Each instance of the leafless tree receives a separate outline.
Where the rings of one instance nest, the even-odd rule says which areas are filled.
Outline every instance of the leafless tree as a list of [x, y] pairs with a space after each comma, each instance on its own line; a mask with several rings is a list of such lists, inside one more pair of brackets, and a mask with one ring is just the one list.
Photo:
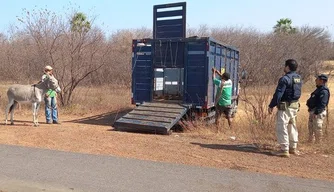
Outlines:
[[[61, 17], [46, 9], [42, 9], [34, 12], [26, 11], [26, 17], [19, 20], [25, 25], [23, 31], [29, 36], [25, 38], [29, 40], [35, 48], [39, 61], [38, 66], [41, 72], [44, 65], [48, 64], [54, 66], [55, 75], [59, 80], [63, 91], [60, 95], [61, 103], [64, 105], [71, 103], [73, 92], [82, 81], [89, 77], [89, 75], [101, 68], [107, 63], [106, 57], [111, 51], [109, 44], [105, 43], [105, 35], [97, 28], [91, 28], [90, 23], [83, 13], [74, 13], [71, 20], [62, 19]], [[73, 20], [80, 20], [78, 22]]]

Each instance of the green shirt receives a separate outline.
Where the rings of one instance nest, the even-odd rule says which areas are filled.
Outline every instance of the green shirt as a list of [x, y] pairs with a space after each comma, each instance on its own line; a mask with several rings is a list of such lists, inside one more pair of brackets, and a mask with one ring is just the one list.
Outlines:
[[[46, 94], [47, 96], [51, 97], [55, 97], [57, 95], [56, 91], [55, 91], [51, 89], [49, 89]], [[45, 73], [42, 77], [42, 81], [44, 81], [44, 80], [47, 76]]]
[[[221, 86], [221, 82], [223, 82], [219, 79], [215, 78], [214, 80], [214, 84], [218, 86], [217, 91], [217, 95], [215, 96], [219, 96], [220, 95], [220, 97], [218, 101], [218, 105], [222, 106], [226, 106], [231, 105], [232, 101], [231, 102], [232, 96], [232, 81], [230, 79], [226, 81], [225, 81], [223, 86]], [[220, 93], [220, 91], [221, 92], [221, 96]]]

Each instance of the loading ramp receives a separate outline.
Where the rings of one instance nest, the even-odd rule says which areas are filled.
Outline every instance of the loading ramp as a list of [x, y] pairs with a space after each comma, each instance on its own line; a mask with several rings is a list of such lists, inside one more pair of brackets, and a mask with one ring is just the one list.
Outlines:
[[113, 126], [116, 130], [123, 131], [146, 132], [151, 132], [161, 134], [171, 134], [171, 129], [187, 112], [190, 108], [190, 106], [180, 104], [176, 103], [169, 103], [149, 102], [145, 102], [137, 107], [127, 114], [116, 121]]

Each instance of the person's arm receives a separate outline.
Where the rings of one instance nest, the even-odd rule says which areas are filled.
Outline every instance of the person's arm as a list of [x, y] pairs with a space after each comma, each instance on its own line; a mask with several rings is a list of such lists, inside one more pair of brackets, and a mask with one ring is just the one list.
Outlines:
[[314, 113], [316, 115], [320, 114], [321, 112], [325, 110], [328, 103], [329, 97], [328, 91], [327, 90], [323, 90], [320, 92], [319, 99], [320, 97], [320, 102], [316, 103], [316, 107]]
[[216, 73], [215, 75], [216, 69], [214, 68], [212, 68], [212, 79], [215, 79], [216, 77]]
[[222, 75], [220, 71], [216, 70], [216, 72], [221, 78], [222, 76]]
[[269, 108], [272, 109], [276, 106], [277, 106], [279, 102], [280, 102], [283, 95], [286, 89], [288, 82], [289, 81], [285, 78], [283, 77], [279, 80], [278, 85], [271, 101], [269, 105]]

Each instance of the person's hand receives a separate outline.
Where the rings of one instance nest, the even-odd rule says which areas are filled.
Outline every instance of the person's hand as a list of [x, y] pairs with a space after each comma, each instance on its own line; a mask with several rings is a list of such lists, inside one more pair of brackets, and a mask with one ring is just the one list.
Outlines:
[[270, 108], [268, 108], [268, 113], [271, 114], [273, 113], [273, 108], [268, 107]]
[[212, 71], [214, 74], [216, 71], [216, 70], [213, 66]]

